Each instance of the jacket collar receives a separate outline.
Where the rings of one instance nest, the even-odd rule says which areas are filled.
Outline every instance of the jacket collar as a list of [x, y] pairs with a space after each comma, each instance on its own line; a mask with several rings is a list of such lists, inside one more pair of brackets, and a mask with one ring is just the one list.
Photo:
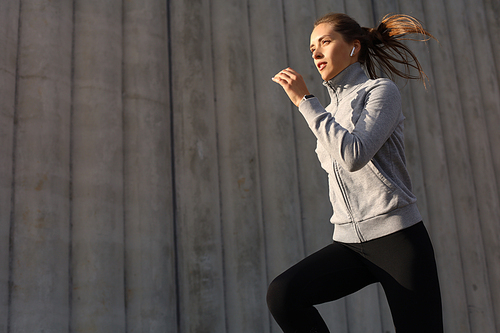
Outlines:
[[354, 87], [367, 81], [368, 78], [361, 66], [360, 62], [356, 62], [346, 68], [332, 79], [328, 81], [324, 81], [323, 83], [328, 89], [331, 95], [333, 93], [339, 100]]

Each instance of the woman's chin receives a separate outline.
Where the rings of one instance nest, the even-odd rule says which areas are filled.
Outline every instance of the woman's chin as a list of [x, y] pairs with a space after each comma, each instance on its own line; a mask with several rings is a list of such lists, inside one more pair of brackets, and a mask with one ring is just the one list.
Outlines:
[[321, 76], [324, 81], [328, 81], [333, 78], [333, 76], [325, 74], [322, 74]]

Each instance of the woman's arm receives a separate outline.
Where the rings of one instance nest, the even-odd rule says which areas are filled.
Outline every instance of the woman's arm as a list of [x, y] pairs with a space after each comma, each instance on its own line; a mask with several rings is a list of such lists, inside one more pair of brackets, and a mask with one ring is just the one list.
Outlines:
[[301, 75], [291, 68], [286, 68], [274, 76], [273, 81], [281, 85], [292, 102], [297, 106], [305, 118], [312, 131], [322, 145], [344, 169], [352, 172], [360, 169], [368, 163], [391, 135], [399, 123], [401, 115], [401, 98], [398, 88], [392, 81], [385, 79], [379, 79], [366, 95], [364, 107], [354, 129], [350, 132], [335, 121], [331, 113], [326, 111], [317, 98], [313, 98], [303, 101], [303, 96], [310, 94]]
[[360, 169], [368, 163], [391, 135], [401, 120], [401, 99], [398, 88], [391, 80], [379, 79], [374, 86], [370, 87], [365, 97], [364, 106], [353, 130], [349, 131], [340, 125], [332, 114], [326, 111], [316, 98], [306, 100], [299, 103], [299, 110], [303, 115], [312, 131], [322, 145], [344, 169], [352, 172]]

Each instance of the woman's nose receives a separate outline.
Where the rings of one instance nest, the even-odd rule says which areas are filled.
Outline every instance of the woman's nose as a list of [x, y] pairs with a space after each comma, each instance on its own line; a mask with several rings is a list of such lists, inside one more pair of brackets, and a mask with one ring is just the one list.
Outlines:
[[322, 54], [317, 50], [316, 50], [312, 52], [312, 58], [314, 59], [318, 59], [322, 57]]

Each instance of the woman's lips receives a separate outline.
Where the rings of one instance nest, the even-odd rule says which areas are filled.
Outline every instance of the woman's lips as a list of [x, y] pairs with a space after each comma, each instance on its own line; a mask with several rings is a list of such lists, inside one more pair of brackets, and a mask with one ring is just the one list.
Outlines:
[[327, 63], [325, 62], [321, 62], [317, 64], [318, 70], [321, 71], [325, 68]]

